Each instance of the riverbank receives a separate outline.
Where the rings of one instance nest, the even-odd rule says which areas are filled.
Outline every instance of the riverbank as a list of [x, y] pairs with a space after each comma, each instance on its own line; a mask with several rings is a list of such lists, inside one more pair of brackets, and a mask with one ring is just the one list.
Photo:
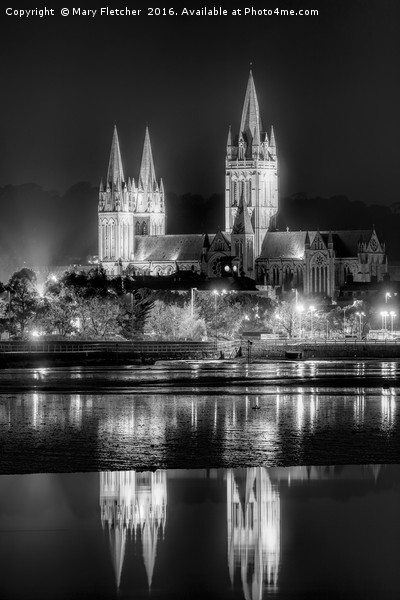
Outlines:
[[107, 347], [100, 347], [96, 344], [85, 343], [84, 348], [75, 350], [72, 346], [58, 351], [56, 346], [43, 349], [34, 346], [21, 349], [10, 348], [0, 351], [0, 369], [13, 368], [44, 368], [70, 366], [106, 366], [154, 364], [155, 361], [225, 359], [250, 362], [272, 360], [303, 360], [316, 359], [320, 360], [381, 359], [400, 359], [400, 344], [388, 343], [349, 342], [345, 343], [281, 343], [277, 345], [261, 341], [251, 343], [242, 342], [219, 343], [217, 350], [214, 344], [176, 344], [167, 343], [143, 344], [141, 348], [136, 343], [134, 348], [123, 344], [111, 344]]

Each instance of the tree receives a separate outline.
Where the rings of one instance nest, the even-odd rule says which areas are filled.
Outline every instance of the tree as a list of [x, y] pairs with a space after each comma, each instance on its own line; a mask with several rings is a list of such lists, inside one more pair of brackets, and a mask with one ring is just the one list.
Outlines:
[[24, 268], [12, 275], [6, 287], [10, 294], [10, 300], [7, 309], [7, 315], [11, 324], [11, 333], [18, 337], [25, 338], [29, 323], [33, 321], [39, 304], [39, 295], [36, 288], [36, 274], [30, 269]]
[[50, 334], [56, 333], [63, 337], [76, 332], [76, 303], [73, 296], [68, 288], [64, 285], [63, 281], [55, 281], [50, 279], [45, 286], [44, 296], [38, 307], [35, 323], [37, 324], [39, 329], [45, 333]]
[[300, 317], [299, 313], [296, 309], [296, 303], [293, 301], [284, 301], [275, 305], [273, 312], [268, 313], [266, 320], [266, 324], [270, 326], [273, 331], [277, 331], [285, 334], [291, 339], [295, 334], [300, 335]]
[[157, 339], [169, 339], [173, 340], [182, 339], [188, 339], [199, 340], [204, 336], [206, 330], [204, 320], [199, 317], [197, 309], [192, 316], [190, 303], [183, 306], [176, 304], [167, 304], [162, 300], [156, 300], [152, 308], [146, 321], [145, 331]]

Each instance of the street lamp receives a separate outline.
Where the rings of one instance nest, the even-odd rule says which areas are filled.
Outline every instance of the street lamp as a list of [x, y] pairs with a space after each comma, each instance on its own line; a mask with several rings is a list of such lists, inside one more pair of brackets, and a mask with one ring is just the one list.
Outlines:
[[351, 307], [347, 306], [344, 306], [343, 309], [343, 337], [345, 340], [346, 336], [346, 310]]
[[9, 288], [8, 292], [9, 296], [8, 301], [8, 324], [9, 332], [8, 330], [9, 336], [8, 338], [10, 341], [11, 337], [11, 291]]
[[390, 314], [386, 311], [382, 311], [381, 313], [382, 321], [382, 330], [385, 330], [386, 332], [387, 326], [387, 322], [386, 320], [389, 315]]
[[217, 290], [213, 290], [214, 298], [214, 316], [215, 336], [215, 351], [217, 351], [217, 300], [218, 292]]
[[193, 319], [194, 315], [194, 299], [195, 295], [194, 293], [197, 288], [191, 288], [191, 316]]
[[356, 314], [359, 318], [360, 322], [360, 340], [362, 337], [362, 329], [363, 331], [362, 323], [362, 319], [365, 314], [364, 312], [356, 312]]
[[395, 315], [397, 314], [393, 311], [390, 312], [391, 322], [391, 332], [393, 336], [394, 324], [394, 320], [397, 315]]
[[302, 335], [302, 314], [304, 311], [305, 310], [303, 305], [299, 304], [297, 304], [296, 308], [299, 318], [299, 336], [301, 339]]

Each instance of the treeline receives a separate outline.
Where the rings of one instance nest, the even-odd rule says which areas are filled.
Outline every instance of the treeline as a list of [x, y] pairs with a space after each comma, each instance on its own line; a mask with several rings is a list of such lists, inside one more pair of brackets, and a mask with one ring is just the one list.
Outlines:
[[38, 286], [35, 272], [30, 269], [24, 268], [12, 275], [6, 284], [0, 284], [0, 332], [3, 338], [20, 339], [42, 338], [46, 336], [70, 337], [93, 340], [122, 338], [127, 339], [142, 339], [145, 335], [151, 339], [186, 339], [201, 340], [225, 337], [233, 338], [245, 327], [259, 327], [265, 320], [272, 305], [270, 300], [253, 295], [189, 291], [160, 291], [144, 288], [136, 289], [133, 280], [128, 277], [109, 278], [102, 268], [94, 268], [89, 271], [67, 271], [58, 279], [51, 275], [43, 286]]
[[[363, 338], [370, 328], [379, 328], [381, 317], [375, 301], [369, 303], [358, 301], [343, 308], [310, 302], [298, 295], [280, 302], [269, 299], [261, 293], [231, 292], [213, 290], [201, 291], [196, 289], [184, 291], [137, 289], [135, 280], [128, 277], [109, 277], [102, 268], [94, 268], [89, 271], [67, 270], [59, 279], [51, 275], [43, 286], [39, 286], [32, 270], [25, 268], [14, 273], [6, 284], [0, 283], [0, 333], [3, 339], [43, 339], [47, 336], [91, 340], [121, 339], [186, 340], [207, 340], [236, 339], [252, 331], [262, 331], [283, 337], [326, 337], [340, 339], [348, 334]], [[392, 310], [394, 306], [390, 304], [387, 308]]]

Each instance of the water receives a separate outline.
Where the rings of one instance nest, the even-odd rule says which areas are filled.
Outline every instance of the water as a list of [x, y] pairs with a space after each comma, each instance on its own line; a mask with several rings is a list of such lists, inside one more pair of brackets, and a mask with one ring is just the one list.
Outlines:
[[68, 474], [0, 475], [0, 596], [3, 600], [145, 598], [175, 599], [192, 598], [247, 600], [302, 598], [392, 599], [400, 596], [400, 573], [398, 566], [400, 551], [400, 467], [395, 465], [224, 469], [138, 472], [132, 471]]
[[262, 364], [245, 364], [212, 361], [163, 364], [147, 367], [3, 370], [0, 374], [0, 473], [63, 472], [168, 468], [197, 468], [388, 463], [400, 463], [399, 410], [399, 363], [395, 361], [279, 361]]
[[399, 362], [398, 361], [279, 361], [251, 365], [218, 361], [156, 364], [152, 367], [21, 369], [0, 370], [0, 600], [94, 599], [98, 600], [135, 598], [248, 600], [302, 598], [398, 598], [400, 594], [400, 523]]

